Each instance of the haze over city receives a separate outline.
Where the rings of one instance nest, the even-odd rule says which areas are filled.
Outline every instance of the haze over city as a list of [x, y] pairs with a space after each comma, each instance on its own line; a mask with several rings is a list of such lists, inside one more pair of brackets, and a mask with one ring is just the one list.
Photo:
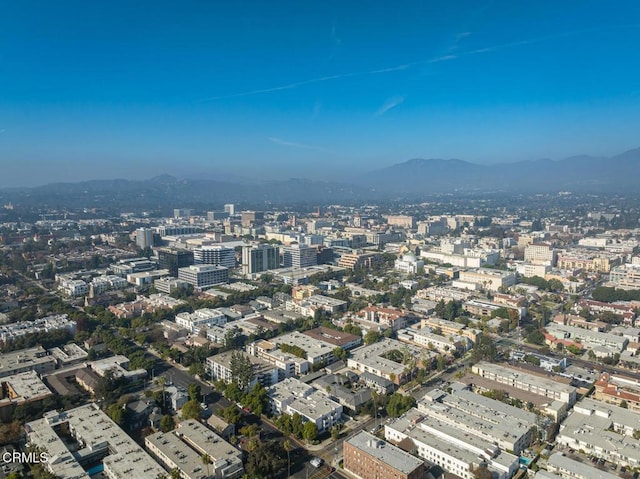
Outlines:
[[61, 2], [8, 2], [3, 6], [0, 21], [0, 187], [25, 186], [64, 181], [111, 178], [146, 178], [165, 173], [188, 178], [273, 178], [307, 177], [325, 180], [381, 168], [413, 158], [455, 158], [486, 164], [547, 158], [558, 159], [577, 154], [609, 156], [640, 146], [640, 68], [636, 57], [640, 39], [640, 5], [633, 1], [615, 2], [615, 8], [600, 1], [572, 2], [372, 2], [360, 5], [350, 2], [108, 2]]

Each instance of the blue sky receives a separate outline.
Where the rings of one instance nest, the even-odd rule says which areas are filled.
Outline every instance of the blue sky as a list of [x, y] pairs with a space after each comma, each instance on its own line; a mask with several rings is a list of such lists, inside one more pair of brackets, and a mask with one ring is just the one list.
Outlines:
[[188, 177], [215, 177], [219, 174], [258, 178], [298, 177], [335, 178], [416, 158], [456, 158], [485, 163], [564, 157], [576, 154], [611, 155], [640, 146], [640, 1], [623, 1], [401, 1], [170, 1], [0, 1], [0, 186], [34, 185], [52, 181], [118, 177], [143, 178], [165, 173]]

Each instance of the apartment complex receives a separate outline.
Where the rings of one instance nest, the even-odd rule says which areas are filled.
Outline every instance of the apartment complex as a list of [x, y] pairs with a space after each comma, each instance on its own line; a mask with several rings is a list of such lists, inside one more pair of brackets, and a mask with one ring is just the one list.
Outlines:
[[313, 422], [320, 433], [338, 424], [341, 420], [343, 406], [327, 397], [313, 387], [294, 378], [288, 378], [274, 385], [267, 390], [271, 412], [276, 415], [285, 414], [289, 415], [298, 414], [303, 417], [303, 422]]
[[[206, 426], [194, 420], [181, 421], [175, 430], [165, 433], [161, 432], [145, 437], [145, 446], [150, 453], [169, 470], [178, 469], [183, 479], [239, 479], [243, 474], [242, 453]], [[211, 460], [211, 464], [203, 464], [202, 457], [205, 453]]]
[[632, 436], [638, 425], [638, 418], [637, 413], [612, 405], [585, 398], [574, 406], [573, 411], [562, 424], [555, 440], [558, 444], [593, 455], [616, 464], [633, 468], [640, 467], [640, 441]]
[[[85, 468], [101, 461], [104, 467], [104, 474], [108, 479], [143, 478], [155, 478], [165, 474], [165, 470], [157, 463], [93, 402], [67, 411], [52, 411], [45, 413], [43, 418], [26, 424], [28, 443], [47, 451], [51, 459], [43, 464], [46, 469], [57, 477], [81, 479], [89, 479], [90, 475]], [[60, 434], [63, 429], [69, 432], [63, 439]]]
[[186, 329], [191, 333], [198, 334], [201, 328], [208, 328], [214, 326], [221, 326], [227, 323], [227, 318], [222, 311], [215, 309], [204, 308], [202, 309], [196, 310], [192, 313], [185, 312], [177, 314], [175, 318], [176, 324]]
[[484, 289], [496, 292], [514, 285], [516, 282], [515, 274], [510, 272], [484, 268], [480, 268], [476, 270], [462, 271], [460, 273], [459, 280], [463, 282], [474, 283], [479, 285]]
[[257, 382], [266, 388], [278, 382], [278, 369], [271, 364], [259, 358], [240, 351], [227, 351], [207, 358], [206, 363], [207, 372], [210, 374], [214, 381], [218, 380], [222, 380], [228, 383], [232, 382], [235, 378], [233, 377], [231, 365], [232, 355], [237, 354], [242, 355], [249, 359], [253, 367], [254, 379], [246, 386], [249, 388], [253, 387]]
[[40, 375], [48, 373], [56, 369], [56, 358], [48, 354], [42, 346], [37, 347], [13, 351], [12, 352], [0, 354], [0, 377], [12, 376], [16, 374], [33, 370]]
[[347, 361], [348, 367], [363, 373], [370, 373], [399, 385], [404, 383], [412, 372], [409, 369], [406, 364], [392, 360], [387, 357], [391, 351], [397, 351], [406, 350], [417, 363], [431, 362], [436, 354], [424, 348], [420, 348], [405, 344], [393, 339], [384, 338], [380, 341], [373, 344], [355, 349]]
[[504, 384], [514, 388], [552, 399], [561, 401], [569, 405], [575, 403], [577, 395], [576, 388], [562, 382], [558, 382], [546, 377], [541, 377], [525, 371], [497, 364], [482, 361], [472, 366], [472, 373], [500, 384]]
[[426, 472], [426, 468], [424, 462], [399, 448], [388, 443], [365, 431], [361, 431], [350, 438], [343, 443], [343, 465], [345, 470], [360, 479], [424, 479]]
[[432, 417], [428, 417], [416, 408], [412, 408], [401, 417], [385, 425], [385, 439], [395, 444], [410, 444], [412, 453], [429, 462], [438, 465], [445, 471], [464, 479], [474, 479], [473, 470], [480, 467], [486, 467], [493, 477], [499, 479], [510, 479], [518, 468], [518, 457], [502, 450], [498, 445], [488, 442], [485, 438], [461, 429], [455, 425]]

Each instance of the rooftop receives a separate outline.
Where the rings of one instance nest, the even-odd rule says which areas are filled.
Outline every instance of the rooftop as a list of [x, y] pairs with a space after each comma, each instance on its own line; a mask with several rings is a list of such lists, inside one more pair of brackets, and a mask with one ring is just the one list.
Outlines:
[[350, 438], [345, 442], [378, 459], [384, 463], [405, 474], [410, 473], [424, 464], [422, 460], [388, 443], [365, 431], [362, 431]]

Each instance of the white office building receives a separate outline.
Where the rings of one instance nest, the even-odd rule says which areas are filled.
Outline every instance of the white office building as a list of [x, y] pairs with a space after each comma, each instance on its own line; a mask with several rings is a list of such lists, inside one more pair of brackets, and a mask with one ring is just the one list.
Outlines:
[[317, 264], [317, 248], [312, 246], [308, 246], [297, 244], [296, 244], [283, 247], [283, 264], [284, 268], [289, 268], [300, 269], [318, 265]]
[[186, 282], [197, 288], [204, 288], [220, 284], [224, 284], [228, 283], [229, 275], [229, 271], [227, 267], [212, 265], [192, 265], [187, 267], [178, 269], [178, 279]]
[[201, 264], [205, 264], [221, 266], [228, 268], [234, 268], [236, 263], [235, 256], [235, 249], [219, 245], [214, 245], [212, 246], [204, 246], [194, 249], [194, 262], [196, 265]]

